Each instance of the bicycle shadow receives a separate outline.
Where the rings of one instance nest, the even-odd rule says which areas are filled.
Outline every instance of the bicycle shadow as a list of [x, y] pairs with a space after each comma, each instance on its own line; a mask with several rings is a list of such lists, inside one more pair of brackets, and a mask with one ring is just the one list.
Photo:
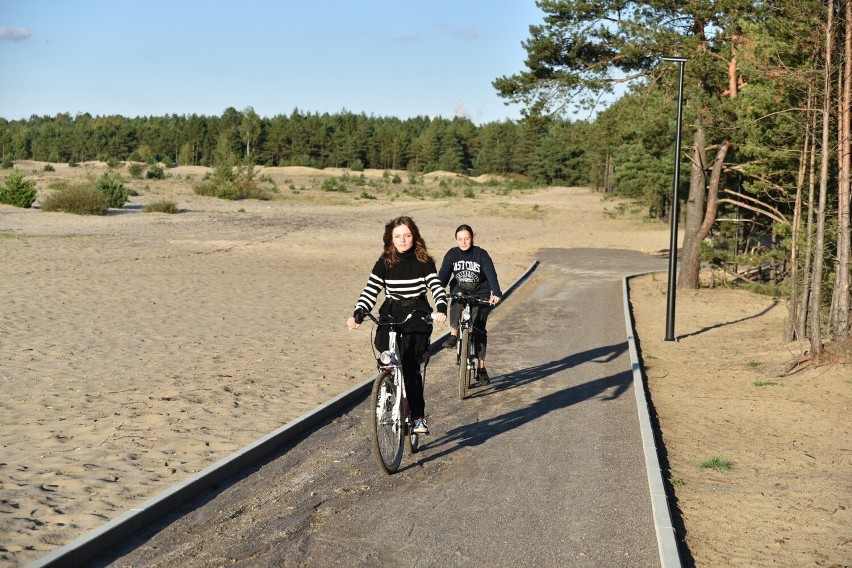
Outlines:
[[520, 387], [545, 378], [584, 363], [604, 363], [612, 361], [628, 351], [628, 342], [623, 342], [618, 344], [599, 347], [565, 357], [561, 359], [504, 374], [497, 375], [491, 379], [490, 389], [483, 389], [470, 394], [468, 398], [475, 398], [493, 395], [500, 392]]
[[[422, 446], [423, 450], [439, 450], [418, 460], [423, 463], [440, 458], [467, 446], [476, 446], [548, 414], [594, 398], [598, 398], [609, 390], [615, 389], [601, 400], [611, 400], [621, 397], [633, 384], [632, 370], [626, 370], [618, 373], [573, 386], [545, 396], [526, 406], [489, 419], [451, 429], [436, 439]], [[496, 377], [492, 383], [499, 382], [494, 390], [505, 390], [540, 380], [581, 363], [610, 361], [627, 349], [627, 343], [593, 349], [586, 352]]]

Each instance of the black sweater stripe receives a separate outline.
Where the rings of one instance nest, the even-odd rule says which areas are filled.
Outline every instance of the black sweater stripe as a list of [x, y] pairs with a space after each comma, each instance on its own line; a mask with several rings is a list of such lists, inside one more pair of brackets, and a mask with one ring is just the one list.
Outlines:
[[380, 291], [384, 291], [387, 298], [394, 299], [414, 298], [426, 294], [427, 290], [431, 293], [439, 312], [446, 313], [447, 297], [438, 277], [434, 261], [423, 263], [419, 261], [412, 255], [402, 255], [400, 262], [392, 268], [388, 269], [381, 257], [375, 264], [368, 280], [356, 303], [356, 308], [361, 308], [368, 312], [376, 305]]

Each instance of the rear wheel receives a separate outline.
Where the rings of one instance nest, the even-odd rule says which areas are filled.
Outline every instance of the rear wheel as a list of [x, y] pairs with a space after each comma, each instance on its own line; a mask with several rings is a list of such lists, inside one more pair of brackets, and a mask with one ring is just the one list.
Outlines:
[[460, 349], [458, 366], [459, 380], [459, 399], [464, 400], [467, 395], [467, 391], [470, 384], [469, 362], [470, 354], [470, 343], [468, 330], [459, 329], [459, 345]]
[[410, 454], [414, 454], [418, 452], [419, 448], [419, 435], [413, 432], [413, 427], [409, 425], [405, 425], [406, 433], [405, 437], [406, 443], [406, 449]]
[[402, 458], [404, 429], [401, 424], [395, 421], [393, 417], [393, 410], [397, 403], [397, 396], [392, 373], [384, 370], [374, 381], [371, 395], [370, 414], [372, 430], [372, 449], [374, 457], [381, 468], [388, 474], [395, 472], [399, 467]]

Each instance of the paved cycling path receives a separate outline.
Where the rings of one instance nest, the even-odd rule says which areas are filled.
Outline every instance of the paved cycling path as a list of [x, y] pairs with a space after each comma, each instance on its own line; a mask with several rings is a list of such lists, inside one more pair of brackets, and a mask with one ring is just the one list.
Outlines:
[[541, 566], [660, 566], [624, 319], [622, 276], [665, 269], [665, 260], [626, 251], [580, 249], [543, 251], [536, 272], [491, 316], [489, 357], [492, 385], [474, 391], [468, 400], [458, 401], [454, 361], [444, 351], [432, 358], [426, 377], [427, 412], [432, 432], [416, 456], [405, 455], [401, 471], [391, 477], [380, 473], [370, 454], [366, 403], [361, 403], [219, 489], [196, 500], [97, 561], [96, 565], [131, 566], [331, 566], [477, 566], [500, 567]]

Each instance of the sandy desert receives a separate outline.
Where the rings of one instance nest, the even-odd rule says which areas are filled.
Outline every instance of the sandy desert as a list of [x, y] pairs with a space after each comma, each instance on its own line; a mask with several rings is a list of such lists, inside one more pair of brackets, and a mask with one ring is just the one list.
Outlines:
[[[553, 187], [534, 190], [508, 190], [487, 180], [462, 180], [452, 174], [429, 174], [411, 191], [381, 183], [385, 172], [365, 171], [369, 189], [330, 193], [319, 190], [321, 179], [344, 172], [301, 168], [262, 168], [281, 190], [272, 200], [230, 201], [195, 195], [191, 189], [207, 168], [177, 167], [163, 180], [129, 180], [134, 194], [123, 208], [95, 217], [0, 206], [0, 414], [0, 566], [24, 566], [368, 378], [374, 365], [365, 334], [347, 330], [346, 320], [380, 250], [384, 222], [402, 213], [413, 216], [437, 262], [452, 245], [455, 226], [468, 222], [476, 232], [476, 243], [491, 252], [504, 287], [516, 279], [543, 248], [603, 247], [667, 255], [669, 226], [647, 221], [641, 209], [584, 188]], [[679, 293], [677, 308], [677, 342], [665, 342], [666, 273], [632, 279], [631, 300], [650, 395], [661, 428], [669, 474], [690, 555], [687, 566], [852, 566], [852, 369], [847, 365], [812, 368], [780, 377], [782, 366], [806, 347], [782, 342], [785, 301], [724, 287]], [[38, 182], [40, 199], [56, 179], [99, 175], [107, 166], [91, 162], [73, 170], [61, 164], [48, 173], [39, 162], [18, 162], [15, 166]], [[146, 202], [173, 199], [180, 213], [143, 213]], [[710, 459], [729, 467], [705, 467]]]

